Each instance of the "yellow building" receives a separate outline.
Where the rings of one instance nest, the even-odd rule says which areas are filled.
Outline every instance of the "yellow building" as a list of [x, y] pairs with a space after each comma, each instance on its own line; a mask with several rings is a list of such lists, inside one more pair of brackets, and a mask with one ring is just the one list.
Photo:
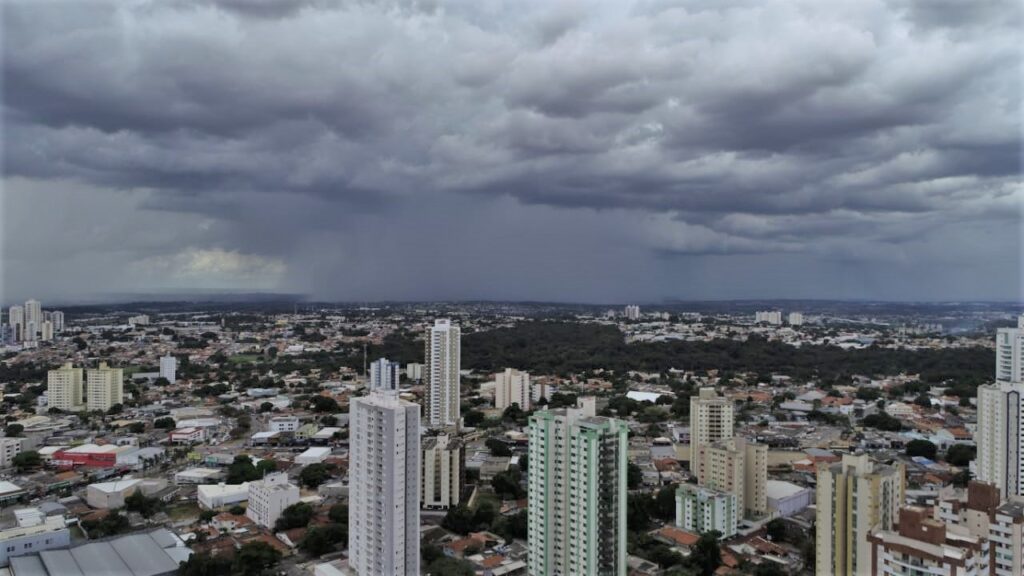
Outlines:
[[872, 573], [871, 545], [868, 540], [868, 534], [874, 530], [892, 530], [898, 519], [899, 509], [905, 498], [905, 468], [903, 464], [886, 465], [875, 462], [865, 454], [854, 455], [846, 454], [840, 463], [819, 465], [817, 473], [816, 574], [828, 574], [834, 576], [855, 576]]
[[732, 439], [734, 435], [734, 424], [733, 403], [730, 399], [719, 396], [713, 388], [707, 387], [700, 389], [698, 395], [690, 398], [691, 458], [691, 468], [696, 474], [699, 484], [704, 477], [701, 459], [695, 456], [701, 453], [701, 448], [722, 440]]
[[727, 492], [736, 496], [740, 508], [745, 516], [751, 518], [761, 518], [767, 514], [767, 445], [754, 443], [742, 438], [732, 438], [701, 447], [694, 459], [699, 460], [698, 468], [703, 470], [703, 478], [698, 480], [701, 486]]
[[47, 382], [47, 398], [49, 407], [68, 412], [80, 411], [85, 409], [83, 401], [83, 372], [81, 368], [74, 368], [71, 363], [65, 363], [61, 368], [49, 371]]
[[114, 404], [123, 404], [123, 370], [119, 368], [109, 368], [106, 362], [101, 362], [98, 368], [86, 370], [86, 402], [88, 411], [108, 411]]

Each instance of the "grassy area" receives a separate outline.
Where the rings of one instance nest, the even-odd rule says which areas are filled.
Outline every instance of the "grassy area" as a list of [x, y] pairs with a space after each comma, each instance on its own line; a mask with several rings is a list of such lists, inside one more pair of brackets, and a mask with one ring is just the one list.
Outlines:
[[232, 356], [227, 360], [231, 363], [238, 364], [254, 362], [260, 359], [260, 356], [256, 354], [242, 354], [238, 355]]
[[173, 522], [194, 518], [198, 518], [200, 511], [197, 505], [193, 504], [178, 504], [167, 509], [167, 513]]
[[76, 523], [69, 528], [69, 529], [72, 542], [77, 542], [82, 541], [87, 539], [84, 533], [80, 527]]

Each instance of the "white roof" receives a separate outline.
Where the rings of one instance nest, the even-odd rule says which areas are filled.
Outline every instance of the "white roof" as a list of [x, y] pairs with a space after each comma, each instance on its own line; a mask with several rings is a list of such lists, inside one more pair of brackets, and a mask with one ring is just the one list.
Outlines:
[[0, 494], [4, 494], [12, 492], [16, 492], [22, 490], [22, 488], [8, 481], [0, 480]]
[[316, 439], [330, 439], [334, 433], [342, 431], [340, 427], [325, 427], [312, 436]]
[[296, 458], [316, 458], [325, 457], [331, 453], [331, 448], [325, 447], [310, 447]]
[[263, 431], [252, 434], [252, 438], [271, 438], [279, 435], [279, 432], [269, 431]]
[[776, 480], [767, 480], [766, 493], [768, 498], [782, 498], [790, 496], [809, 489], [789, 482]]
[[248, 492], [249, 482], [239, 484], [219, 484], [199, 485], [197, 488], [197, 492], [210, 497], [229, 494], [246, 493]]
[[626, 396], [631, 399], [637, 401], [641, 402], [646, 401], [654, 403], [660, 398], [663, 394], [651, 392], [629, 391]]
[[128, 478], [115, 481], [90, 484], [88, 488], [97, 490], [106, 493], [114, 493], [126, 490], [140, 483], [141, 479], [134, 479]]

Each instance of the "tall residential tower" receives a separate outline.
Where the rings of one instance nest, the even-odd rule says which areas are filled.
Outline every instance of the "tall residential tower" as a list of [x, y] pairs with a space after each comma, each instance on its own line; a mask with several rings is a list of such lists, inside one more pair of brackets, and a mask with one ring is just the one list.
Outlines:
[[435, 325], [427, 330], [425, 345], [425, 359], [424, 378], [426, 387], [425, 402], [425, 415], [428, 425], [432, 427], [458, 426], [460, 418], [460, 368], [461, 362], [460, 345], [460, 328], [446, 319], [435, 320]]
[[528, 575], [533, 576], [607, 575], [626, 576], [627, 463], [628, 427], [621, 421], [603, 417], [584, 417], [580, 409], [542, 410], [531, 416], [529, 425], [528, 536]]
[[349, 567], [359, 576], [372, 576], [381, 574], [414, 576], [420, 573], [419, 505], [420, 499], [420, 406], [399, 398], [397, 390], [375, 389], [367, 396], [352, 399], [350, 410], [349, 526]]
[[978, 480], [996, 485], [1004, 499], [1013, 496], [1024, 496], [1024, 406], [1024, 315], [1021, 315], [1016, 328], [999, 328], [996, 338], [996, 350], [995, 383], [977, 387], [977, 426], [975, 437], [977, 448], [976, 472]]

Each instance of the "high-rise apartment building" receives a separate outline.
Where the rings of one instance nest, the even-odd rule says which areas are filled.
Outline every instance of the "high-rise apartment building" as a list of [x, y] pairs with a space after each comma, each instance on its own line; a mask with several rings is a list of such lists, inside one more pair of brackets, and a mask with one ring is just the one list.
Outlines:
[[579, 409], [541, 410], [531, 416], [529, 425], [528, 518], [528, 575], [533, 576], [605, 575], [626, 576], [626, 530], [628, 425], [615, 419], [600, 417], [584, 417]]
[[716, 530], [721, 534], [720, 538], [728, 538], [737, 534], [739, 511], [738, 497], [731, 493], [684, 483], [676, 489], [676, 525], [681, 528], [690, 532], [699, 534]]
[[245, 514], [257, 524], [266, 528], [273, 528], [284, 509], [299, 502], [300, 496], [299, 488], [289, 482], [287, 473], [279, 472], [266, 475], [262, 480], [249, 482], [248, 487], [248, 500]]
[[982, 385], [977, 388], [977, 428], [975, 434], [977, 449], [976, 472], [979, 481], [995, 484], [1004, 498], [1024, 495], [1024, 462], [1021, 457], [1024, 440], [1024, 383], [1000, 381], [990, 385]]
[[913, 506], [901, 508], [899, 525], [890, 530], [877, 530], [868, 535], [874, 565], [864, 573], [880, 576], [990, 576], [990, 542], [986, 539], [972, 535], [962, 527], [948, 525], [931, 517], [927, 508]]
[[421, 507], [428, 509], [449, 509], [459, 504], [464, 474], [464, 454], [461, 438], [443, 435], [422, 438], [421, 477]]
[[48, 406], [67, 412], [81, 411], [85, 409], [83, 394], [83, 370], [79, 368], [74, 368], [71, 363], [65, 363], [60, 369], [49, 370], [47, 380], [47, 396]]
[[1017, 328], [999, 328], [996, 338], [996, 350], [995, 383], [977, 387], [977, 426], [975, 434], [977, 448], [976, 473], [979, 481], [995, 484], [1004, 499], [1014, 496], [1024, 496], [1024, 392], [1024, 316], [1020, 316]]
[[691, 458], [691, 467], [695, 471], [699, 483], [703, 483], [704, 474], [701, 459], [694, 457], [701, 452], [702, 447], [723, 440], [732, 439], [734, 435], [734, 414], [732, 401], [718, 395], [714, 389], [709, 387], [699, 389], [698, 395], [690, 398]]
[[1002, 502], [998, 487], [992, 484], [970, 481], [965, 495], [940, 501], [934, 510], [934, 517], [949, 527], [989, 541], [990, 553], [988, 565], [991, 576], [1016, 576], [1024, 573], [1024, 504], [1017, 502]]
[[773, 325], [782, 325], [782, 311], [759, 311], [755, 313], [755, 323], [767, 323]]
[[169, 354], [160, 358], [159, 369], [159, 375], [167, 380], [171, 383], [175, 383], [177, 379], [176, 377], [177, 361], [176, 357]]
[[89, 411], [107, 411], [116, 404], [123, 404], [124, 399], [123, 390], [123, 370], [119, 368], [110, 368], [106, 362], [101, 362], [98, 368], [86, 370], [86, 406]]
[[816, 557], [816, 574], [828, 574], [834, 576], [858, 576], [871, 573], [873, 560], [868, 535], [874, 530], [892, 530], [898, 519], [905, 492], [905, 466], [898, 462], [890, 466], [874, 462], [865, 454], [854, 455], [846, 454], [838, 464], [820, 464], [817, 472]]
[[1024, 382], [1024, 315], [1021, 315], [1018, 319], [1016, 328], [998, 328], [996, 338], [996, 380], [1004, 382]]
[[635, 321], [640, 319], [641, 315], [640, 308], [638, 305], [627, 305], [624, 309], [624, 315], [626, 319]]
[[25, 317], [26, 329], [25, 340], [35, 341], [37, 338], [37, 332], [40, 330], [43, 319], [41, 304], [38, 300], [31, 299], [25, 302]]
[[49, 320], [43, 320], [40, 330], [40, 340], [45, 341], [52, 341], [54, 337], [54, 330], [52, 322]]
[[389, 361], [385, 357], [373, 362], [370, 366], [370, 378], [368, 384], [368, 389], [373, 390], [377, 389], [394, 390], [399, 390], [400, 368], [399, 363]]
[[457, 426], [460, 420], [460, 377], [461, 355], [460, 328], [446, 319], [439, 319], [427, 330], [425, 346], [425, 416], [429, 426], [434, 427]]
[[703, 471], [699, 484], [705, 487], [730, 493], [736, 496], [739, 507], [739, 513], [750, 518], [761, 518], [767, 515], [767, 466], [768, 446], [748, 441], [741, 437], [737, 437], [702, 445], [691, 461], [699, 461], [698, 468]]
[[51, 315], [51, 319], [55, 333], [63, 333], [65, 325], [64, 313], [61, 311], [53, 311]]
[[514, 404], [518, 404], [520, 409], [528, 412], [531, 408], [531, 380], [529, 372], [523, 372], [510, 368], [508, 368], [503, 372], [495, 374], [495, 408], [503, 410]]
[[788, 324], [792, 326], [800, 326], [804, 323], [803, 314], [800, 312], [789, 312], [787, 319]]
[[356, 398], [351, 401], [350, 416], [349, 520], [349, 568], [361, 576], [385, 574], [418, 576], [420, 565], [419, 505], [420, 499], [420, 406], [399, 398], [397, 390], [375, 389], [367, 396]]
[[423, 376], [423, 371], [424, 365], [420, 363], [408, 363], [406, 366], [406, 376], [408, 380], [413, 381], [418, 381], [422, 380]]
[[13, 332], [13, 337], [15, 341], [19, 342], [24, 339], [25, 323], [24, 307], [15, 305], [9, 308], [8, 321]]

